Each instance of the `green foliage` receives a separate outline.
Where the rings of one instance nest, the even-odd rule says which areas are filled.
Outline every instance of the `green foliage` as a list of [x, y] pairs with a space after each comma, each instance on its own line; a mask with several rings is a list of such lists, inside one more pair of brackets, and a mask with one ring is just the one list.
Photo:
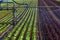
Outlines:
[[[11, 30], [3, 39], [4, 40], [17, 40], [15, 39], [19, 40], [24, 40], [22, 39], [26, 40], [30, 40], [30, 36], [31, 38], [32, 40], [36, 40], [36, 25], [37, 17], [36, 19], [37, 15], [37, 10], [36, 12], [37, 8], [29, 8], [26, 10], [27, 11], [23, 13], [25, 13], [15, 27], [12, 29]], [[37, 6], [37, 1], [34, 0], [33, 3], [32, 0], [24, 0], [26, 1], [20, 0], [16, 0], [16, 1], [21, 3], [25, 3], [29, 4], [31, 1], [32, 5], [31, 3], [31, 6]], [[6, 25], [6, 24], [2, 26], [0, 25], [1, 26], [0, 29], [0, 35], [4, 33], [5, 31], [6, 33], [6, 31], [10, 26], [10, 24]], [[11, 21], [13, 16], [11, 15], [13, 14], [10, 14], [0, 20], [2, 22], [6, 22]], [[21, 9], [17, 9], [17, 18], [21, 15], [25, 9], [26, 8], [19, 8]], [[3, 14], [8, 12], [10, 13], [12, 13], [8, 11], [4, 11], [4, 10], [0, 13], [4, 13], [1, 15], [5, 15]], [[4, 4], [1, 6], [5, 7], [7, 5]], [[10, 7], [12, 4], [10, 5], [9, 3]], [[10, 1], [12, 0], [8, 0]], [[19, 6], [21, 6], [20, 4]], [[16, 6], [17, 6], [17, 5], [16, 4]], [[25, 34], [25, 32], [26, 32], [26, 33]], [[32, 36], [33, 37], [31, 37], [31, 36]], [[18, 39], [17, 38], [18, 36]]]

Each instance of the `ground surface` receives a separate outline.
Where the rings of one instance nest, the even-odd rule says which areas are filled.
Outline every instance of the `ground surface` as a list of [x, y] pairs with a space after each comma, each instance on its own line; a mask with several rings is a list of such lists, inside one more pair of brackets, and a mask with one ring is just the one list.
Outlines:
[[[38, 40], [60, 40], [60, 10], [59, 12], [60, 8], [39, 8], [38, 19], [38, 24], [37, 22], [38, 28], [37, 27], [38, 32], [38, 36], [37, 34], [38, 38], [37, 36]], [[38, 2], [38, 6], [59, 6], [59, 4], [57, 3], [60, 3], [56, 1], [44, 0], [39, 0]]]
[[[60, 8], [19, 8], [15, 9], [17, 10], [16, 14], [17, 12], [17, 24], [16, 25], [12, 25], [7, 22], [9, 22], [13, 23], [13, 11], [11, 10], [7, 11], [7, 10], [0, 11], [0, 22], [3, 22], [4, 24], [0, 24], [0, 40], [60, 40]], [[16, 1], [18, 2], [19, 1], [19, 3], [26, 3], [30, 6], [60, 6], [60, 2], [55, 1], [51, 0], [24, 0], [26, 1], [20, 0], [21, 1], [18, 0]], [[15, 4], [15, 6], [27, 6], [25, 5], [19, 5]], [[6, 7], [6, 4], [2, 4], [2, 7]], [[9, 5], [11, 8], [13, 4], [9, 4]], [[10, 2], [12, 1], [10, 0], [9, 0]], [[7, 23], [5, 23], [5, 22], [6, 22]]]

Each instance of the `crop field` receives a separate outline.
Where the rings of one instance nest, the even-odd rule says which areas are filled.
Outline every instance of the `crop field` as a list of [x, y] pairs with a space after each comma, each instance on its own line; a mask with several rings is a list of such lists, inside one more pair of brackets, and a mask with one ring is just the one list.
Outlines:
[[[56, 1], [54, 0], [50, 1], [52, 0], [15, 0], [14, 4], [13, 2], [12, 4], [13, 1], [12, 0], [8, 0], [8, 2], [12, 2], [10, 3], [5, 3], [5, 1], [1, 3], [0, 8], [1, 8], [0, 11], [0, 40], [60, 40], [60, 8], [56, 7], [59, 6], [60, 6], [60, 1], [59, 3], [60, 0]], [[51, 8], [50, 7], [46, 8], [40, 7], [43, 6], [45, 7], [46, 6], [57, 6], [54, 8], [55, 7]], [[34, 8], [35, 7], [37, 8]]]
[[[17, 15], [17, 20], [18, 21], [17, 24], [14, 26], [10, 24], [9, 23], [12, 23], [12, 20], [13, 20], [13, 10], [2, 10], [0, 11], [0, 23], [3, 23], [3, 24], [0, 24], [0, 40], [36, 40], [36, 17], [37, 17], [37, 11], [36, 11], [37, 9], [36, 8], [17, 8], [16, 10], [17, 10], [16, 15]], [[28, 0], [29, 1], [25, 0], [25, 3], [27, 3], [28, 5], [31, 5], [31, 6], [37, 6], [37, 4], [35, 3], [36, 1], [35, 2], [32, 2], [32, 0]], [[4, 7], [7, 7], [7, 4], [6, 3], [3, 3], [1, 4], [2, 6], [1, 7], [4, 8]], [[13, 7], [13, 3], [8, 4], [8, 7]], [[18, 4], [15, 4], [15, 7], [19, 7], [19, 6], [25, 6], [25, 5], [18, 5]], [[24, 3], [24, 1], [20, 0], [20, 3]], [[10, 0], [9, 2], [12, 1]], [[19, 2], [19, 0], [17, 0]], [[8, 23], [8, 22], [10, 22]], [[6, 24], [5, 24], [6, 23]]]

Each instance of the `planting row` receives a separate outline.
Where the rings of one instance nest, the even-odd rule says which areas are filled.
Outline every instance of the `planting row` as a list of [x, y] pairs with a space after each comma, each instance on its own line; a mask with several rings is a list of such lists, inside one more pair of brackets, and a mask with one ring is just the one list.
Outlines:
[[32, 8], [28, 8], [27, 12], [25, 14], [15, 27], [2, 39], [5, 40], [36, 40], [36, 15], [38, 14], [35, 14], [35, 10], [37, 9]]

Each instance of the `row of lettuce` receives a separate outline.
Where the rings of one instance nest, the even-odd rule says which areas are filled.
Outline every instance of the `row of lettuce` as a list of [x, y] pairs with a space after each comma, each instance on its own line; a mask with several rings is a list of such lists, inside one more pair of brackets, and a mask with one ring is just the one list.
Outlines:
[[2, 39], [4, 40], [28, 40], [33, 39], [31, 40], [36, 40], [36, 16], [37, 18], [36, 9], [34, 8], [28, 8], [27, 12], [25, 14], [22, 18], [21, 20], [20, 18], [20, 20], [16, 26]]
[[[25, 14], [22, 18], [21, 20], [20, 18], [20, 20], [16, 26], [2, 39], [5, 40], [10, 40], [8, 39], [14, 40], [18, 39], [19, 40], [25, 40], [23, 39], [27, 40], [31, 39], [36, 40], [36, 18], [37, 14], [36, 13], [36, 9], [34, 8], [28, 8]], [[5, 24], [1, 26], [0, 29], [0, 37], [3, 33], [4, 35], [4, 31], [5, 32], [10, 28], [10, 24], [6, 25], [8, 24]], [[8, 22], [12, 21], [12, 17], [13, 18], [11, 11], [10, 13], [0, 20], [2, 22]], [[24, 9], [23, 7], [21, 10], [21, 7], [19, 11], [18, 9], [17, 17], [19, 17], [22, 13]], [[20, 35], [20, 36], [19, 37], [19, 35]], [[30, 37], [30, 35], [31, 35], [31, 36]]]
[[[10, 31], [7, 31], [10, 28], [11, 25], [10, 24], [5, 24], [0, 27], [0, 36], [5, 33], [6, 31], [8, 32], [6, 36], [4, 36], [4, 38], [2, 40], [36, 40], [36, 27], [38, 27], [36, 26], [36, 22], [37, 22], [37, 8], [26, 8], [26, 9], [24, 8], [17, 9], [18, 11], [17, 11], [17, 17], [19, 19], [20, 17], [21, 19], [19, 21], [16, 26], [13, 27]], [[12, 12], [9, 13], [8, 15], [5, 16], [5, 17], [0, 20], [1, 22], [11, 22], [13, 20], [13, 15], [12, 15]], [[36, 6], [35, 4], [37, 4], [33, 2], [33, 4], [31, 4], [31, 6]], [[24, 9], [27, 11], [24, 11]], [[23, 14], [23, 16], [21, 14]], [[23, 17], [21, 18], [21, 16]], [[24, 14], [24, 13], [26, 13]], [[27, 10], [26, 9], [27, 9]], [[24, 11], [24, 12], [23, 11]]]
[[[0, 36], [5, 33], [4, 32], [6, 32], [6, 31], [10, 27], [11, 24], [9, 24], [7, 22], [11, 22], [13, 20], [13, 14], [12, 11], [10, 13], [6, 14], [6, 16], [1, 19], [0, 20], [1, 23], [3, 23], [3, 24], [0, 24], [1, 26], [0, 26]], [[25, 8], [22, 8], [18, 10], [18, 13], [17, 13], [17, 19], [22, 13], [25, 10]], [[7, 23], [7, 24], [4, 24], [4, 23]], [[21, 10], [19, 11], [19, 10]], [[20, 12], [20, 13], [19, 12]]]

